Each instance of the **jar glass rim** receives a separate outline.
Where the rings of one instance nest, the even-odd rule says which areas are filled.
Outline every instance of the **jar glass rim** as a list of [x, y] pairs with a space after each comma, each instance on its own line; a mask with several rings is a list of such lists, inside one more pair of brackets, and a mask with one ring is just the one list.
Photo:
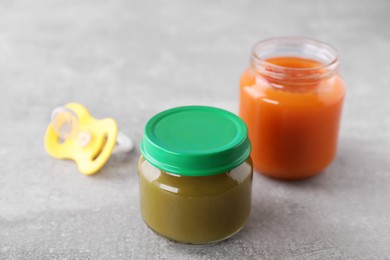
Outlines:
[[[288, 36], [286, 37], [278, 37], [270, 38], [257, 42], [252, 49], [251, 56], [251, 64], [256, 68], [261, 70], [262, 67], [267, 67], [269, 71], [272, 71], [274, 75], [278, 73], [287, 71], [294, 72], [305, 72], [325, 70], [332, 72], [337, 70], [339, 64], [338, 53], [336, 49], [327, 43], [309, 38], [303, 37]], [[283, 55], [286, 56], [290, 56], [303, 57], [308, 56], [308, 58], [319, 62], [321, 66], [305, 68], [295, 68], [278, 65], [267, 61], [267, 58], [282, 56], [276, 54], [278, 51], [282, 53], [287, 53], [295, 51], [301, 53], [297, 55]]]

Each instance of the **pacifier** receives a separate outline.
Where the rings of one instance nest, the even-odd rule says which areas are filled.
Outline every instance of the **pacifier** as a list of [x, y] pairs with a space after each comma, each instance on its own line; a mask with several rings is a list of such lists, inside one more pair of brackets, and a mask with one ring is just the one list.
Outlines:
[[76, 103], [69, 103], [63, 107], [59, 107], [54, 110], [51, 115], [51, 121], [46, 131], [44, 144], [47, 151], [52, 157], [60, 159], [70, 159], [76, 162], [80, 172], [86, 175], [92, 175], [101, 169], [113, 153], [124, 153], [133, 150], [133, 144], [130, 138], [118, 131], [117, 123], [111, 118], [107, 118], [99, 120], [92, 117], [88, 111], [83, 105]]

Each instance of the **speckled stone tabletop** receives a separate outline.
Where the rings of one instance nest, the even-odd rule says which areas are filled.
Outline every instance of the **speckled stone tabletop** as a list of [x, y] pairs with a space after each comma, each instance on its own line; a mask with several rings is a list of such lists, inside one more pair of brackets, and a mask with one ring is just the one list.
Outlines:
[[[5, 0], [0, 3], [0, 259], [313, 259], [390, 259], [390, 1], [383, 0], [283, 1], [186, 1], [133, 1], [123, 0], [17, 1]], [[238, 78], [248, 63], [250, 47], [258, 40], [281, 35], [295, 35], [315, 38], [329, 43], [339, 49], [342, 73], [347, 85], [347, 97], [344, 110], [337, 158], [327, 170], [317, 177], [300, 182], [281, 182], [256, 174], [254, 178], [252, 210], [247, 226], [238, 234], [224, 242], [208, 247], [186, 246], [159, 237], [146, 227], [140, 216], [136, 165], [140, 153], [138, 149], [127, 155], [113, 156], [100, 173], [89, 177], [80, 174], [73, 162], [52, 159], [44, 150], [43, 139], [52, 109], [71, 101], [82, 102], [97, 118], [114, 117], [123, 131], [139, 144], [145, 122], [155, 113], [174, 106], [196, 104], [216, 106], [236, 112], [238, 104]]]

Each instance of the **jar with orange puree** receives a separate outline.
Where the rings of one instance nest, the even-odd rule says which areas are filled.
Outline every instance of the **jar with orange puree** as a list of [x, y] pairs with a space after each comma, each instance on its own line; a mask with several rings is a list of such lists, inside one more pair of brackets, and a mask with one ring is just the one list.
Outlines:
[[249, 68], [242, 74], [240, 82], [240, 97], [239, 114], [248, 126], [249, 137], [252, 144], [251, 156], [254, 164], [255, 170], [267, 176], [284, 179], [298, 179], [312, 176], [324, 170], [332, 161], [335, 157], [338, 139], [339, 126], [345, 91], [344, 83], [338, 73], [339, 60], [335, 49], [324, 43], [306, 38], [282, 37], [270, 39], [257, 43], [252, 50]]
[[158, 234], [175, 241], [192, 244], [200, 244], [213, 243], [227, 238], [238, 232], [245, 224], [249, 215], [251, 204], [251, 193], [253, 169], [250, 154], [251, 148], [245, 123], [237, 116], [227, 111], [218, 108], [199, 106], [188, 106], [175, 108], [161, 112], [150, 119], [146, 124], [141, 146], [141, 156], [138, 166], [141, 214], [146, 224]]

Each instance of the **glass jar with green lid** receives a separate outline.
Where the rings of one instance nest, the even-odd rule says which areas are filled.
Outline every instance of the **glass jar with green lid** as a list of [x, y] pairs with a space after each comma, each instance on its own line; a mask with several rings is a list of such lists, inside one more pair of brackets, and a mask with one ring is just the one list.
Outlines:
[[213, 243], [227, 238], [238, 232], [245, 224], [249, 216], [251, 204], [251, 192], [253, 169], [250, 153], [251, 148], [245, 124], [239, 117], [227, 111], [217, 108], [202, 106], [187, 106], [175, 108], [161, 112], [153, 117], [147, 122], [141, 144], [141, 157], [138, 165], [141, 213], [146, 224], [157, 233], [169, 239], [180, 242], [194, 244], [200, 244]]

